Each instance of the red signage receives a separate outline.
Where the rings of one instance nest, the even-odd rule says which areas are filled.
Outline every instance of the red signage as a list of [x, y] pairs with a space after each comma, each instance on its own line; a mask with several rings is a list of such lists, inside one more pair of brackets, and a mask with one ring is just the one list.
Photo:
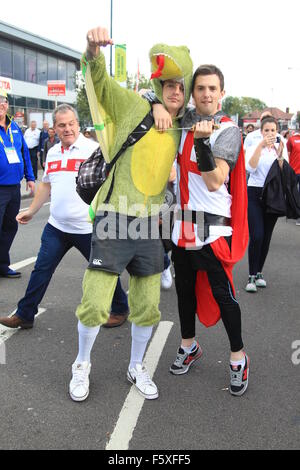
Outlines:
[[64, 81], [59, 81], [55, 80], [57, 81], [49, 81], [47, 82], [48, 90], [48, 96], [65, 96], [66, 94], [66, 82]]
[[4, 89], [7, 93], [11, 93], [12, 91], [12, 86], [11, 79], [4, 77], [0, 76], [0, 89]]
[[256, 119], [245, 119], [243, 120], [244, 124], [253, 124], [257, 123], [258, 120]]

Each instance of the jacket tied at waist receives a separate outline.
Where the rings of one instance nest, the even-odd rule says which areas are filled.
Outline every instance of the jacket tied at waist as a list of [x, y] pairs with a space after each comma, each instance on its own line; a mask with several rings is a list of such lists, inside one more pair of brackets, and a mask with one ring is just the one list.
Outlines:
[[300, 196], [297, 187], [297, 181], [295, 172], [288, 163], [284, 160], [282, 169], [281, 170], [277, 159], [276, 159], [270, 169], [263, 188], [261, 200], [266, 212], [272, 214], [278, 215], [280, 217], [286, 216], [289, 219], [298, 219], [300, 216]]

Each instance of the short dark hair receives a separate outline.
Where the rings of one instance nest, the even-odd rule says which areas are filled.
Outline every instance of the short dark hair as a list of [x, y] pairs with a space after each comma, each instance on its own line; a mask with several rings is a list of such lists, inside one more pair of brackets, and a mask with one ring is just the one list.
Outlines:
[[192, 91], [194, 91], [195, 85], [196, 80], [198, 76], [215, 75], [217, 75], [220, 81], [221, 92], [222, 91], [224, 90], [224, 76], [220, 69], [214, 65], [210, 64], [206, 64], [199, 66], [196, 70], [193, 76], [192, 85]]
[[272, 116], [268, 116], [264, 117], [261, 121], [261, 130], [262, 130], [264, 126], [268, 123], [274, 123], [276, 124], [276, 128], [278, 128], [278, 123], [276, 119]]

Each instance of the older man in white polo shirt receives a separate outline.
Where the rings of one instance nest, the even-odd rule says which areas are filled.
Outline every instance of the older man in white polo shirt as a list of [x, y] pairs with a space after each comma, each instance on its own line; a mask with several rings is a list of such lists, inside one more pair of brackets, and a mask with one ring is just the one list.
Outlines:
[[[38, 307], [44, 295], [56, 268], [66, 253], [73, 247], [77, 248], [88, 261], [89, 261], [91, 241], [92, 225], [88, 223], [88, 205], [83, 202], [76, 192], [76, 178], [80, 163], [87, 159], [99, 145], [92, 140], [85, 138], [80, 132], [77, 112], [69, 105], [60, 105], [54, 112], [53, 117], [54, 127], [60, 142], [50, 149], [48, 153], [43, 180], [39, 185], [35, 196], [28, 210], [19, 214], [16, 218], [20, 224], [27, 224], [39, 210], [49, 199], [51, 192], [50, 217], [42, 235], [42, 241], [36, 264], [33, 271], [24, 297], [19, 301], [16, 313], [11, 317], [0, 318], [0, 323], [8, 327], [26, 329], [33, 328], [34, 318], [38, 311]], [[124, 304], [124, 311], [128, 307], [126, 294], [122, 290], [119, 279], [112, 305], [113, 310], [115, 302]]]

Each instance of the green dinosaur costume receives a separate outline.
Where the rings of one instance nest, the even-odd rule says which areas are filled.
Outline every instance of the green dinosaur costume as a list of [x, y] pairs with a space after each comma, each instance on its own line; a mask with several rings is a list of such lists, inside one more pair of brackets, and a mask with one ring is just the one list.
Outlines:
[[[177, 131], [180, 114], [173, 122], [173, 130], [163, 133], [157, 132], [153, 126], [137, 143], [127, 149], [117, 162], [103, 186], [99, 190], [90, 207], [89, 217], [94, 224], [91, 264], [85, 275], [83, 283], [83, 297], [76, 313], [81, 323], [88, 327], [93, 327], [107, 322], [113, 295], [116, 286], [119, 270], [103, 266], [101, 258], [111, 251], [111, 257], [116, 260], [124, 255], [123, 249], [128, 240], [99, 240], [97, 234], [97, 226], [104, 214], [121, 214], [134, 220], [145, 221], [154, 216], [158, 217], [159, 207], [163, 202], [167, 183], [180, 140], [181, 132]], [[99, 143], [105, 158], [108, 162], [112, 160], [130, 134], [150, 111], [150, 104], [134, 92], [120, 87], [107, 73], [104, 55], [100, 52], [99, 56], [88, 63], [84, 57], [82, 61], [90, 107]], [[131, 275], [130, 279], [129, 300], [130, 313], [129, 320], [139, 326], [151, 326], [159, 322], [160, 277], [163, 267], [153, 273], [140, 275], [137, 268], [125, 266]], [[162, 81], [169, 79], [184, 79], [185, 103], [182, 113], [189, 100], [193, 68], [188, 49], [184, 46], [174, 47], [158, 44], [150, 50], [150, 59], [154, 78], [153, 83], [156, 95], [162, 101]], [[151, 251], [151, 246], [145, 241], [143, 252]], [[109, 204], [105, 203], [110, 189], [112, 189]], [[93, 266], [94, 248], [98, 255]], [[155, 255], [163, 257], [163, 250]]]

